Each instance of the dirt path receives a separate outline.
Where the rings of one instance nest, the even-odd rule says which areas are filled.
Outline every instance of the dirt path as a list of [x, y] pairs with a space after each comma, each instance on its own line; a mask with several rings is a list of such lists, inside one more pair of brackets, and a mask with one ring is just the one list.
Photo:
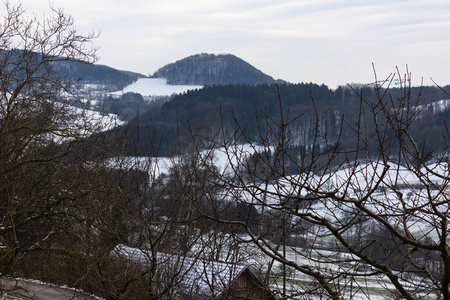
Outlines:
[[74, 299], [83, 300], [93, 300], [97, 298], [95, 298], [80, 292], [65, 288], [57, 287], [36, 283], [26, 281], [3, 278], [0, 281], [2, 289], [7, 291], [4, 295], [0, 295], [0, 300], [18, 299], [16, 300], [22, 299], [26, 300], [30, 299], [41, 300], [51, 300], [55, 299], [62, 300]]

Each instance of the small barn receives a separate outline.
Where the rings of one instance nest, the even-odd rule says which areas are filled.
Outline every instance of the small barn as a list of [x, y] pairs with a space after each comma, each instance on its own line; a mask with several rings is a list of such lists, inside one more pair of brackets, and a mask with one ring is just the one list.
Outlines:
[[275, 300], [276, 298], [269, 289], [248, 266], [233, 263], [207, 260], [193, 257], [182, 256], [158, 252], [155, 256], [151, 252], [141, 249], [124, 246], [115, 247], [115, 254], [127, 258], [135, 262], [139, 262], [143, 265], [149, 265], [153, 260], [158, 266], [159, 272], [166, 272], [160, 277], [171, 278], [173, 285], [173, 297], [176, 299], [218, 299], [261, 300]]

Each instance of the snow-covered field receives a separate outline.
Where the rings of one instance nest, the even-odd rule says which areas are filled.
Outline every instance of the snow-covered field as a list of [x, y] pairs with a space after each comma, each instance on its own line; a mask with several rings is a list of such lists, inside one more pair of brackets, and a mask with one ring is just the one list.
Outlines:
[[[450, 99], [444, 99], [437, 101], [427, 104], [423, 105], [419, 105], [414, 109], [420, 111], [423, 113], [430, 112], [430, 111], [434, 114], [435, 114], [446, 111], [449, 108], [450, 104]], [[421, 115], [418, 116], [421, 117]]]
[[[167, 157], [128, 157], [124, 158], [112, 158], [106, 164], [111, 167], [123, 169], [128, 169], [132, 168], [149, 171], [150, 174], [154, 179], [162, 174], [167, 174], [172, 166], [183, 161], [183, 158], [179, 157], [175, 157], [171, 158]], [[238, 145], [232, 149], [227, 149], [231, 152], [226, 153], [225, 149], [221, 148], [209, 151], [203, 151], [201, 154], [201, 159], [208, 160], [207, 156], [212, 156], [211, 159], [214, 164], [222, 174], [232, 172], [233, 170], [232, 166], [235, 166], [238, 162], [238, 158], [243, 159], [254, 153], [257, 151], [265, 150], [265, 148], [261, 146], [255, 146], [247, 144]]]
[[96, 132], [109, 130], [117, 126], [123, 125], [125, 122], [121, 121], [116, 114], [103, 114], [97, 111], [75, 107], [67, 104], [55, 103], [61, 111], [65, 111], [65, 115], [68, 119], [61, 123], [59, 128], [55, 129], [49, 134], [49, 138], [56, 142], [61, 142], [71, 140], [76, 136], [81, 137], [87, 137], [93, 133]]
[[[352, 255], [348, 253], [336, 252], [317, 249], [308, 249], [289, 247], [286, 250], [286, 258], [302, 266], [307, 265], [322, 269], [327, 269], [329, 272], [337, 274], [346, 270], [351, 272], [356, 263], [352, 259]], [[344, 278], [341, 283], [345, 285], [340, 292], [349, 299], [394, 299], [394, 295], [395, 287], [385, 275], [379, 274], [366, 279], [364, 276], [350, 283], [346, 287]], [[290, 269], [287, 276], [287, 290], [293, 293], [301, 291], [314, 283], [312, 278], [298, 271]], [[415, 290], [414, 282], [402, 282], [407, 290]], [[274, 262], [273, 270], [282, 270], [282, 265], [278, 262]], [[282, 277], [280, 273], [277, 284], [280, 289], [282, 285]], [[324, 298], [311, 296], [307, 299], [322, 299]], [[429, 296], [424, 294], [419, 297], [429, 297], [425, 299], [434, 299]]]
[[[431, 198], [443, 204], [435, 207], [444, 213], [450, 209], [445, 199], [450, 198], [448, 191], [436, 189], [445, 185], [450, 172], [448, 165], [433, 163], [412, 172], [406, 168], [393, 163], [386, 165], [379, 162], [361, 163], [350, 164], [345, 168], [320, 176], [310, 176], [306, 180], [303, 174], [294, 175], [263, 185], [253, 184], [252, 187], [247, 186], [241, 190], [235, 189], [224, 192], [229, 199], [236, 199], [253, 204], [256, 208], [262, 204], [277, 205], [287, 195], [306, 195], [309, 189], [317, 188], [324, 191], [340, 190], [347, 188], [348, 197], [359, 197], [360, 193], [375, 190], [364, 205], [372, 211], [382, 215], [389, 209], [392, 213], [390, 221], [394, 224], [403, 224], [416, 239], [430, 238], [436, 241], [439, 237], [438, 223], [432, 211], [428, 207]], [[357, 263], [360, 268], [364, 263], [356, 257], [352, 257], [349, 253], [338, 253], [321, 249], [306, 249], [289, 247], [286, 258], [298, 265], [306, 265], [333, 272], [347, 267], [351, 272]], [[213, 154], [206, 151], [201, 155], [212, 154], [212, 160], [222, 174], [232, 172], [242, 158], [247, 157], [256, 151], [269, 150], [258, 146], [240, 145], [231, 149], [215, 149]], [[353, 299], [384, 299], [389, 296], [389, 290], [395, 290], [392, 284], [386, 277], [381, 276], [356, 281], [357, 286], [353, 286]], [[343, 204], [336, 201], [323, 199], [305, 209], [305, 213], [326, 219], [337, 224], [354, 212], [352, 204]], [[149, 169], [154, 177], [168, 172], [171, 167], [182, 159], [156, 158], [129, 158], [129, 164]], [[303, 233], [303, 238], [310, 239], [314, 236], [314, 240], [311, 244], [329, 244], [334, 239], [326, 229], [318, 227], [310, 228], [309, 232]], [[311, 278], [299, 272], [292, 272], [290, 276], [291, 288], [299, 290], [304, 286], [313, 283]], [[260, 264], [265, 254], [261, 253], [248, 263]], [[415, 278], [404, 284], [409, 288], [414, 289]], [[375, 185], [384, 171], [384, 179], [379, 185]], [[403, 219], [402, 211], [410, 211], [408, 217]], [[275, 268], [281, 268], [280, 263], [275, 263]], [[418, 205], [423, 210], [415, 210]], [[404, 194], [402, 199], [397, 193]], [[397, 190], [391, 190], [394, 185]], [[350, 229], [347, 234], [353, 234]], [[305, 184], [310, 186], [304, 189]]]
[[125, 93], [129, 92], [140, 93], [143, 97], [164, 96], [169, 96], [173, 94], [177, 94], [185, 92], [189, 90], [201, 89], [204, 86], [196, 85], [171, 85], [167, 84], [167, 80], [163, 78], [139, 78], [137, 81], [125, 87], [122, 91], [118, 91], [111, 94], [119, 96]]

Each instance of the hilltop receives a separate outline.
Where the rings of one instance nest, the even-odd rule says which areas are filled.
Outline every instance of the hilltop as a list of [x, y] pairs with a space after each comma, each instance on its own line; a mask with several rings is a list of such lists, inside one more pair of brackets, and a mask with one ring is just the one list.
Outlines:
[[153, 77], [167, 79], [167, 84], [202, 85], [215, 85], [238, 84], [247, 84], [252, 85], [266, 83], [267, 84], [278, 82], [270, 76], [257, 69], [245, 61], [231, 54], [222, 54], [218, 55], [202, 53], [202, 54], [193, 55], [164, 66], [158, 69], [153, 75]]

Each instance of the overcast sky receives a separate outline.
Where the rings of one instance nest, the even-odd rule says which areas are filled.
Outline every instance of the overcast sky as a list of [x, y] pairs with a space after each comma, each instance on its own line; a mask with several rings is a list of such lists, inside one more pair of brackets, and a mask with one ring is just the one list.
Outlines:
[[[243, 59], [270, 76], [296, 83], [301, 82], [325, 83], [332, 88], [348, 83], [374, 82], [372, 62], [380, 78], [386, 77], [398, 67], [403, 74], [407, 64], [415, 82], [420, 82], [422, 77], [425, 84], [431, 84], [430, 76], [440, 85], [450, 84], [450, 0], [388, 0], [226, 0], [50, 0], [55, 7], [63, 7], [65, 12], [73, 16], [80, 32], [101, 31], [101, 36], [94, 42], [99, 48], [100, 63], [119, 69], [133, 71], [149, 75], [164, 65], [194, 54], [203, 53], [231, 53]], [[49, 0], [22, 0], [23, 5], [31, 12], [41, 14], [44, 8], [49, 6]]]

